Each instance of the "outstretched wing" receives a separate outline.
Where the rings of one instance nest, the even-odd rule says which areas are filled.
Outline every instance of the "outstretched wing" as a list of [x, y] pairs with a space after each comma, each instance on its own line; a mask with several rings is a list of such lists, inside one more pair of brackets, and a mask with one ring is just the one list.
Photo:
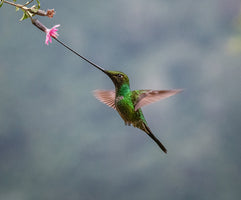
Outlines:
[[137, 99], [136, 98], [135, 107], [135, 111], [144, 106], [149, 104], [160, 100], [171, 96], [176, 94], [182, 91], [181, 89], [176, 89], [174, 90], [145, 90], [135, 91], [140, 93], [139, 94], [139, 95]]
[[114, 109], [116, 109], [115, 104], [115, 91], [113, 90], [95, 90], [94, 92], [94, 96], [100, 101], [105, 104]]

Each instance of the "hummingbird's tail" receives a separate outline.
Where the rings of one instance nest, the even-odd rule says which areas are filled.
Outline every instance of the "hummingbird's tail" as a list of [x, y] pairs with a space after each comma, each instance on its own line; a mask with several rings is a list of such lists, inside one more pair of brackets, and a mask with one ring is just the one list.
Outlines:
[[151, 131], [149, 127], [148, 127], [146, 123], [142, 123], [141, 129], [147, 133], [157, 144], [162, 150], [163, 152], [167, 153], [167, 150], [164, 146], [154, 135]]

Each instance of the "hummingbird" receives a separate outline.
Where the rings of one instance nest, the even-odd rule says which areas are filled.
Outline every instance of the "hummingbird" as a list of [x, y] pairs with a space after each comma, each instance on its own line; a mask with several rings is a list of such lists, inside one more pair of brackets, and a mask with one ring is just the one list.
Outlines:
[[131, 91], [128, 76], [122, 72], [116, 71], [112, 71], [106, 70], [84, 57], [56, 38], [54, 38], [56, 41], [75, 54], [93, 66], [106, 74], [112, 81], [115, 87], [115, 90], [95, 90], [94, 95], [98, 100], [117, 111], [121, 117], [124, 121], [125, 125], [131, 125], [144, 131], [150, 138], [154, 140], [156, 144], [160, 147], [163, 152], [167, 153], [167, 150], [163, 144], [156, 137], [148, 126], [141, 109], [144, 106], [149, 104], [166, 98], [174, 95], [182, 91], [182, 89], [164, 90], [149, 90], [151, 89], [143, 90], [135, 90]]
[[163, 144], [157, 139], [148, 126], [143, 114], [141, 107], [176, 94], [182, 91], [181, 89], [165, 90], [135, 90], [131, 91], [128, 76], [122, 72], [116, 71], [110, 71], [98, 68], [102, 71], [111, 79], [115, 86], [115, 90], [95, 90], [94, 95], [98, 100], [117, 111], [121, 117], [124, 121], [125, 125], [132, 125], [132, 126], [140, 129], [146, 133], [152, 139], [153, 139], [163, 152], [167, 153], [167, 150]]

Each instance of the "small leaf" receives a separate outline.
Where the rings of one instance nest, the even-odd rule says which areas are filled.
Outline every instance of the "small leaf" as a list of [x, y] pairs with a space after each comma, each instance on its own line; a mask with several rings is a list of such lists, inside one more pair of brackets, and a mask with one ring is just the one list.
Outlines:
[[19, 20], [22, 21], [25, 19], [29, 18], [29, 16], [26, 11], [23, 11], [23, 15], [21, 19]]
[[19, 11], [19, 7], [16, 7], [16, 12]]
[[0, 0], [0, 6], [1, 8], [4, 2], [3, 0]]
[[12, 0], [15, 2], [16, 2], [16, 0]]
[[41, 1], [37, 0], [36, 1], [38, 5], [37, 7], [40, 8], [40, 2]]

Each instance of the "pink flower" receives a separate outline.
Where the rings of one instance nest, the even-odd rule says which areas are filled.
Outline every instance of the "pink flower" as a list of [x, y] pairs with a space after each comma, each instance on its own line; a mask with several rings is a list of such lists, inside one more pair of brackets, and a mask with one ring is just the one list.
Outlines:
[[50, 29], [46, 28], [45, 30], [46, 36], [45, 44], [48, 45], [50, 41], [51, 44], [52, 42], [52, 38], [50, 37], [57, 38], [58, 36], [57, 30], [58, 31], [57, 27], [58, 27], [61, 25], [59, 24], [54, 26]]

